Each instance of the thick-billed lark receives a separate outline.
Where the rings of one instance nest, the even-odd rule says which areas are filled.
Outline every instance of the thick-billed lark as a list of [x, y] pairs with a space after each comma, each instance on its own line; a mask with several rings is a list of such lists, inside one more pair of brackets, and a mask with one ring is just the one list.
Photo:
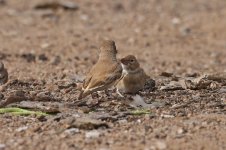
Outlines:
[[96, 64], [92, 67], [90, 71], [87, 75], [83, 83], [82, 91], [81, 92], [78, 98], [79, 99], [81, 99], [94, 92], [100, 91], [102, 90], [106, 90], [114, 85], [120, 78], [122, 74], [122, 68], [120, 64], [120, 62], [118, 62], [116, 56], [117, 52], [115, 44], [115, 42], [110, 40], [106, 40], [105, 42], [104, 40], [100, 46], [100, 51], [99, 58]]
[[8, 73], [4, 66], [4, 65], [1, 61], [0, 64], [0, 85], [1, 85], [5, 84], [8, 80]]
[[138, 91], [144, 89], [144, 86], [147, 80], [151, 78], [144, 72], [144, 71], [140, 66], [140, 65], [135, 56], [131, 55], [129, 55], [121, 59], [121, 63], [123, 70], [123, 77], [118, 83], [116, 87], [117, 87], [117, 93], [121, 96], [123, 97], [122, 93], [126, 93], [133, 94], [137, 93]]

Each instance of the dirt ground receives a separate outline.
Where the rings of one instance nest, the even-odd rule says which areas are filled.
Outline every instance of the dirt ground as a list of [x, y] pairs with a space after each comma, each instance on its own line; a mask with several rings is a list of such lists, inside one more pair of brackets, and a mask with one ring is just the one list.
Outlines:
[[[55, 113], [47, 116], [30, 115], [26, 116], [7, 114], [0, 114], [0, 150], [21, 149], [44, 149], [48, 150], [57, 149], [95, 149], [99, 150], [134, 149], [141, 150], [172, 149], [221, 150], [226, 149], [226, 85], [224, 81], [214, 81], [209, 88], [161, 90], [160, 88], [179, 77], [199, 77], [204, 74], [221, 73], [226, 72], [226, 0], [140, 0], [118, 0], [110, 1], [96, 0], [64, 1], [28, 0], [0, 0], [0, 58], [7, 68], [9, 75], [9, 80], [2, 92], [2, 101], [17, 91], [22, 92], [24, 101], [12, 104], [11, 105], [29, 108], [29, 107], [46, 110]], [[86, 73], [97, 60], [99, 42], [104, 39], [111, 39], [115, 41], [119, 52], [118, 59], [131, 53], [136, 56], [144, 69], [156, 82], [156, 90], [140, 92], [143, 98], [150, 106], [150, 113], [139, 115], [131, 113], [135, 108], [130, 105], [131, 100], [130, 96], [124, 99], [117, 98], [116, 92], [109, 96], [101, 94], [96, 98], [89, 97], [79, 102], [77, 99], [79, 92], [78, 88]]]

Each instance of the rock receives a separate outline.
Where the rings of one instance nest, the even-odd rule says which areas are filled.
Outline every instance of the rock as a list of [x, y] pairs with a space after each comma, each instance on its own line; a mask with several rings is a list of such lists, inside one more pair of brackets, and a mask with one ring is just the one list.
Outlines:
[[1, 61], [0, 64], [0, 85], [2, 85], [6, 83], [7, 81], [8, 83], [8, 73], [7, 69], [5, 69], [4, 65]]
[[80, 132], [78, 128], [71, 128], [64, 131], [67, 135], [68, 134], [73, 135]]
[[6, 3], [6, 1], [4, 0], [0, 0], [0, 5], [5, 5]]
[[196, 78], [186, 78], [182, 80], [180, 80], [180, 82], [183, 88], [187, 89], [196, 90], [201, 89], [205, 89], [209, 87], [211, 85], [212, 81], [208, 80], [206, 75], [201, 76]]
[[226, 93], [226, 86], [224, 86], [219, 89], [219, 93]]
[[190, 104], [184, 103], [182, 104], [176, 104], [172, 105], [171, 109], [172, 108], [173, 109], [177, 109], [186, 107]]
[[39, 10], [48, 9], [55, 10], [59, 9], [70, 10], [74, 11], [79, 9], [79, 7], [76, 3], [69, 1], [53, 1], [49, 2], [45, 2], [38, 4], [33, 8]]
[[167, 114], [161, 114], [160, 116], [163, 118], [174, 118], [175, 116]]
[[0, 63], [0, 70], [3, 70], [4, 69], [4, 65], [1, 61]]
[[39, 60], [44, 61], [48, 61], [48, 57], [44, 54], [40, 54], [38, 57]]
[[178, 135], [185, 133], [185, 130], [182, 128], [178, 128], [177, 130], [177, 134], [180, 134]]
[[28, 126], [22, 126], [24, 127], [20, 127], [16, 129], [17, 132], [21, 132], [27, 130], [28, 128]]
[[107, 123], [94, 119], [88, 118], [89, 117], [84, 117], [82, 118], [68, 118], [68, 120], [66, 122], [66, 128], [77, 128], [87, 130], [91, 130], [101, 128], [107, 128], [109, 127]]
[[190, 34], [191, 32], [191, 28], [187, 27], [181, 27], [180, 30], [180, 34], [181, 32], [182, 36], [186, 36]]
[[125, 119], [121, 119], [123, 120], [119, 120], [118, 123], [121, 124], [127, 124], [129, 122]]
[[1, 101], [4, 97], [4, 96], [1, 92], [0, 94], [0, 99]]
[[166, 105], [164, 101], [163, 102], [155, 101], [150, 104], [151, 106], [151, 108], [160, 108], [165, 106]]
[[226, 72], [222, 72], [224, 73], [220, 73], [208, 74], [204, 75], [206, 79], [219, 82], [220, 83], [226, 83]]
[[179, 18], [175, 17], [171, 20], [171, 21], [173, 25], [177, 25], [181, 23], [181, 20]]
[[33, 100], [36, 101], [52, 101], [50, 100], [54, 101], [55, 99], [50, 92], [46, 91], [41, 92], [37, 93], [36, 97], [34, 94], [32, 97]]
[[84, 81], [85, 77], [85, 76], [80, 75], [76, 74], [71, 76], [70, 75], [70, 79], [76, 82], [77, 84], [77, 82], [82, 83]]
[[153, 107], [152, 106], [151, 104], [147, 104], [141, 96], [137, 94], [138, 95], [136, 95], [132, 97], [133, 99], [133, 100], [130, 105], [134, 107], [149, 108]]
[[44, 49], [48, 48], [52, 45], [48, 43], [45, 43], [40, 46], [43, 50]]
[[18, 91], [12, 91], [6, 99], [6, 100], [1, 102], [0, 105], [0, 107], [4, 107], [12, 103], [20, 102], [28, 99], [27, 98], [25, 95], [25, 92], [20, 90], [16, 90]]
[[75, 83], [72, 81], [62, 80], [64, 81], [58, 81], [57, 85], [58, 83], [58, 88], [61, 89], [66, 89], [70, 87], [74, 87], [75, 88], [77, 86], [76, 83]]
[[96, 130], [91, 130], [93, 131], [86, 132], [85, 135], [86, 138], [96, 138], [100, 137], [101, 133], [100, 132]]
[[153, 90], [154, 90], [156, 85], [155, 80], [151, 79], [150, 79], [148, 80], [147, 80], [144, 86], [144, 89]]
[[89, 20], [89, 16], [85, 14], [81, 14], [83, 15], [80, 15], [80, 19], [84, 21], [88, 21]]
[[0, 150], [5, 150], [6, 145], [5, 144], [1, 144], [0, 142]]
[[159, 75], [161, 76], [168, 77], [172, 77], [173, 75], [173, 73], [165, 72], [163, 72]]
[[35, 62], [36, 56], [34, 54], [30, 53], [25, 53], [20, 56], [28, 62]]
[[155, 143], [158, 150], [163, 150], [167, 148], [167, 146], [165, 142], [163, 141], [158, 141]]
[[210, 82], [212, 83], [208, 86], [212, 89], [216, 89], [220, 87], [221, 85], [217, 82], [213, 81], [214, 82]]
[[75, 2], [69, 1], [62, 1], [60, 4], [63, 9], [68, 10], [78, 10], [79, 8], [79, 7]]
[[116, 12], [124, 11], [125, 9], [122, 3], [117, 3], [113, 6], [113, 10]]
[[61, 57], [59, 56], [55, 56], [51, 61], [52, 66], [53, 65], [57, 65], [61, 63]]
[[165, 91], [174, 90], [182, 90], [186, 89], [197, 90], [210, 88], [213, 89], [219, 88], [221, 82], [222, 83], [226, 83], [226, 74], [211, 74], [213, 75], [204, 74], [204, 75], [197, 77], [187, 77], [183, 78], [181, 77], [177, 77], [177, 81], [172, 81], [168, 84], [160, 87], [160, 90], [167, 90]]
[[25, 109], [33, 110], [34, 111], [39, 111], [52, 114], [55, 114], [60, 112], [59, 107], [60, 106], [53, 103], [53, 102], [49, 104], [42, 103], [38, 101], [23, 101], [19, 104], [13, 105], [13, 106]]
[[171, 81], [170, 83], [164, 86], [162, 86], [161, 85], [160, 90], [170, 91], [171, 90], [184, 90], [184, 89], [180, 83], [175, 81]]
[[3, 60], [12, 55], [9, 54], [6, 54], [2, 52], [0, 52], [0, 60]]

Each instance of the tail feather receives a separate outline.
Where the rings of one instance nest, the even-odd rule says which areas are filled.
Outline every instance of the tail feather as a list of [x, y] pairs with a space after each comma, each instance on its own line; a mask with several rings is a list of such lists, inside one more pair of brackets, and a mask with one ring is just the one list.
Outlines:
[[86, 97], [88, 95], [92, 93], [93, 92], [89, 91], [84, 90], [86, 91], [82, 90], [79, 95], [78, 97], [78, 101], [79, 100]]
[[79, 100], [83, 98], [83, 95], [84, 91], [82, 90], [79, 95], [78, 97], [78, 101]]

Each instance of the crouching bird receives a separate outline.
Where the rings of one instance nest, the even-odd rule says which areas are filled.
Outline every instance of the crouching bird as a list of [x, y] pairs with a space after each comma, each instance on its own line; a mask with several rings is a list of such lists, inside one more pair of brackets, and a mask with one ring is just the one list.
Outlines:
[[151, 78], [144, 72], [144, 71], [140, 66], [140, 65], [135, 56], [131, 55], [129, 55], [121, 59], [121, 64], [123, 69], [122, 78], [118, 83], [116, 86], [117, 90], [117, 92], [121, 97], [125, 97], [121, 94], [123, 93], [134, 94], [138, 92], [140, 90], [144, 89], [144, 86], [147, 80]]
[[82, 90], [81, 91], [79, 95], [78, 99], [81, 99], [94, 92], [100, 91], [102, 90], [106, 90], [111, 87], [121, 78], [122, 72], [122, 67], [116, 57], [117, 51], [116, 46], [114, 41], [108, 40], [104, 40], [100, 46], [100, 51], [99, 58], [96, 64], [93, 66], [83, 82]]

